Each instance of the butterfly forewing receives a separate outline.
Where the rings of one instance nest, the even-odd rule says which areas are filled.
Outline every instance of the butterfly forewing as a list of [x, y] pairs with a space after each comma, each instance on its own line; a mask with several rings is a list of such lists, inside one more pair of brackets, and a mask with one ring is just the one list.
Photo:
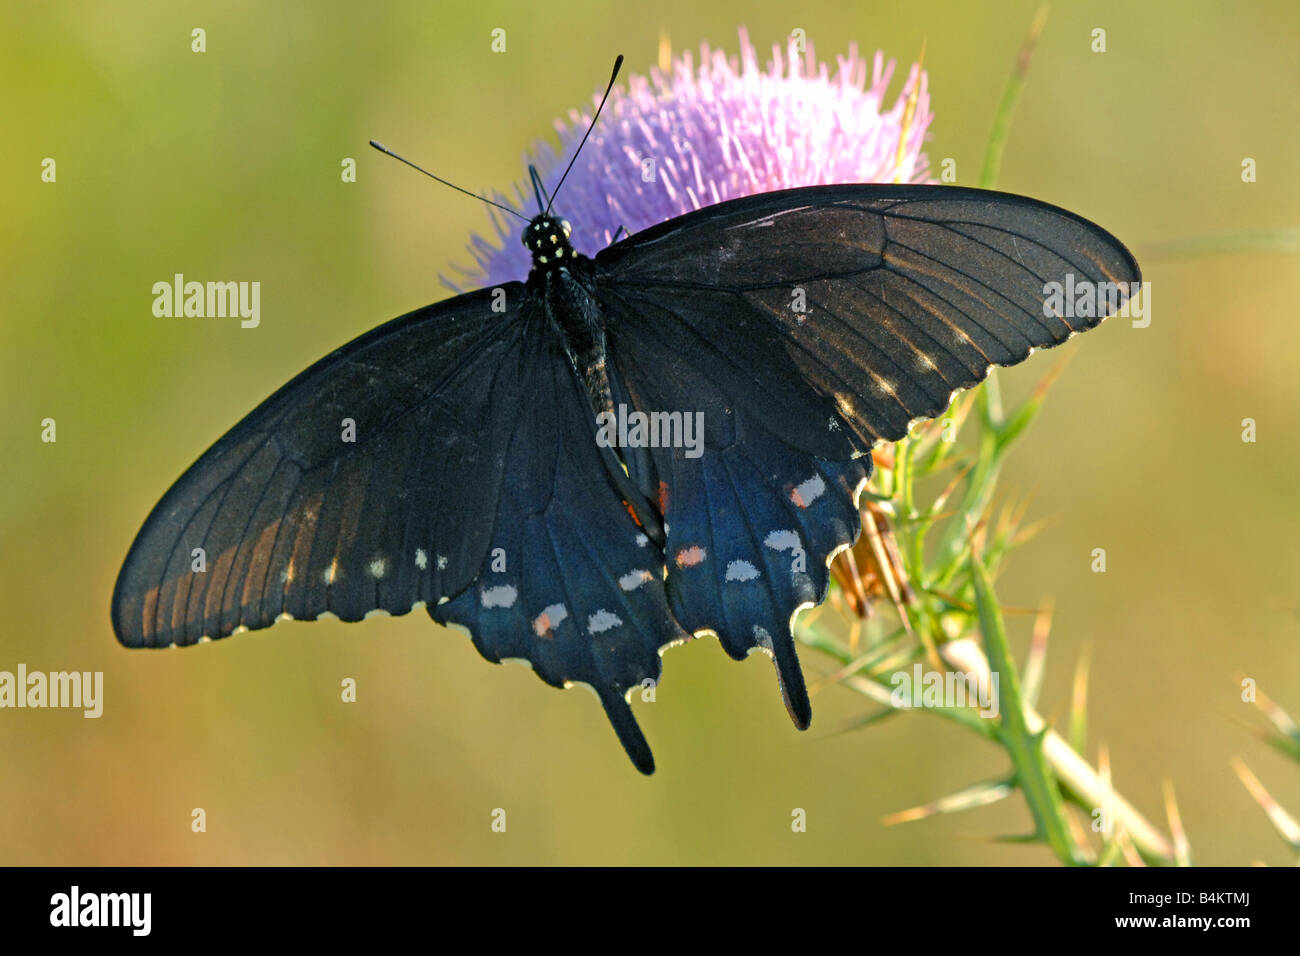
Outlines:
[[[1118, 306], [1141, 276], [1130, 253], [1108, 232], [1064, 210], [1026, 198], [985, 191], [933, 186], [849, 185], [813, 187], [748, 197], [699, 210], [626, 239], [596, 256], [598, 285], [624, 301], [626, 322], [677, 320], [740, 367], [781, 369], [792, 362], [799, 380], [838, 410], [863, 444], [902, 438], [912, 421], [941, 413], [954, 391], [982, 381], [991, 365], [1010, 365], [1023, 360], [1033, 348], [1048, 347], [1100, 322], [1105, 313], [1058, 315], [1051, 285], [1108, 285]], [[791, 407], [772, 428], [779, 434], [821, 434], [816, 418]]]
[[321, 360], [264, 402], [187, 470], [152, 512], [128, 554], [115, 589], [112, 618], [118, 637], [127, 646], [164, 646], [226, 636], [236, 629], [268, 627], [282, 614], [310, 620], [326, 612], [353, 621], [376, 609], [405, 614], [418, 600], [433, 604], [464, 589], [476, 575], [490, 535], [505, 462], [502, 450], [522, 399], [519, 371], [523, 355], [522, 283], [504, 286], [506, 313], [492, 311], [501, 298], [485, 290], [430, 306], [381, 326]]

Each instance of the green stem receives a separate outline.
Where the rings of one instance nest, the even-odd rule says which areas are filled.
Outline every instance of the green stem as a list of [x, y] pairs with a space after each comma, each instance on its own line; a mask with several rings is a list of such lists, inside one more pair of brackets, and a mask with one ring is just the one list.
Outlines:
[[[1030, 734], [1042, 734], [1043, 756], [1071, 802], [1086, 812], [1109, 804], [1115, 826], [1127, 833], [1145, 862], [1155, 865], [1173, 865], [1177, 862], [1174, 847], [1124, 796], [1112, 790], [1100, 774], [1054, 730], [1047, 728], [1044, 718], [1024, 700], [1026, 726]], [[843, 685], [885, 706], [893, 707], [887, 673], [876, 671], [882, 655], [864, 655], [858, 659], [861, 671], [843, 680]], [[850, 656], [839, 640], [815, 623], [801, 624], [796, 628], [800, 641], [844, 665], [850, 664]], [[920, 709], [961, 725], [996, 743], [1002, 743], [991, 722], [966, 708], [945, 707]], [[990, 670], [987, 659], [976, 649], [973, 655], [948, 662], [959, 669], [974, 673], [983, 681], [988, 681]], [[890, 644], [904, 635], [900, 627], [883, 643]]]
[[1011, 758], [1016, 778], [1036, 823], [1037, 835], [1043, 837], [1061, 862], [1072, 864], [1081, 862], [1068, 831], [1064, 807], [1056, 780], [1044, 756], [1044, 727], [1035, 733], [1028, 728], [1017, 668], [1011, 656], [1001, 615], [985, 568], [972, 546], [970, 554], [970, 566], [979, 612], [980, 624], [991, 673], [998, 675], [998, 697], [1000, 718], [999, 737]]

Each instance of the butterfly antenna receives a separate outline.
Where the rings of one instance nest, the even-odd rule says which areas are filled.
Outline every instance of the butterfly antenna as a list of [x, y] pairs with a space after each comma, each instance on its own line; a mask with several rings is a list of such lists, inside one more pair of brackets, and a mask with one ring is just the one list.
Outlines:
[[418, 165], [406, 159], [375, 140], [370, 140], [369, 144], [379, 151], [413, 168], [438, 182], [464, 194], [480, 200], [494, 207], [504, 211], [526, 222], [530, 221], [516, 210], [458, 186], [424, 169]]
[[551, 195], [551, 199], [543, 213], [549, 214], [551, 206], [555, 197], [558, 193], [574, 164], [597, 121], [601, 111], [609, 96], [622, 65], [624, 59], [623, 55], [619, 53], [614, 64], [610, 80], [603, 97], [589, 126], [562, 177]]
[[545, 191], [538, 173], [535, 166], [530, 164], [528, 168], [537, 199], [540, 213], [544, 214], [549, 207], [549, 199], [544, 204]]

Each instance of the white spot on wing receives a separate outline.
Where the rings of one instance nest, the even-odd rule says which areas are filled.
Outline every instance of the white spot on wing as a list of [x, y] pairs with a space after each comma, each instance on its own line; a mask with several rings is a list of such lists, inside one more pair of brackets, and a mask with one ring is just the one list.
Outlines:
[[517, 589], [511, 585], [500, 585], [483, 589], [481, 593], [481, 603], [484, 608], [511, 608], [515, 603], [518, 596]]
[[765, 539], [764, 544], [769, 548], [777, 551], [792, 550], [800, 547], [800, 538], [794, 530], [777, 530], [769, 533]]
[[381, 557], [377, 557], [370, 562], [368, 566], [369, 573], [376, 579], [382, 579], [387, 570], [387, 563], [385, 559]]
[[423, 570], [427, 569], [428, 565], [428, 554], [422, 549], [417, 549], [415, 553], [415, 563], [418, 569]]
[[322, 578], [326, 585], [332, 585], [338, 576], [338, 560], [336, 556], [332, 561], [330, 565], [323, 571]]
[[746, 560], [739, 559], [729, 562], [724, 579], [728, 582], [743, 582], [753, 580], [759, 576], [759, 571], [753, 564]]
[[653, 576], [648, 570], [640, 569], [633, 569], [619, 578], [619, 585], [625, 591], [633, 591], [642, 584], [647, 582], [653, 580]]
[[588, 620], [588, 630], [593, 634], [601, 633], [623, 624], [622, 620], [615, 614], [604, 609], [600, 609], [590, 616]]

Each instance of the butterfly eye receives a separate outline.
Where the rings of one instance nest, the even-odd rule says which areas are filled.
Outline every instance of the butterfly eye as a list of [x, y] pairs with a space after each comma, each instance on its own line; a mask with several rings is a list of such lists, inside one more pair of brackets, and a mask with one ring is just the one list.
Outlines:
[[572, 227], [570, 223], [566, 220], [562, 220], [561, 225], [563, 232], [566, 238], [570, 236], [572, 231]]

